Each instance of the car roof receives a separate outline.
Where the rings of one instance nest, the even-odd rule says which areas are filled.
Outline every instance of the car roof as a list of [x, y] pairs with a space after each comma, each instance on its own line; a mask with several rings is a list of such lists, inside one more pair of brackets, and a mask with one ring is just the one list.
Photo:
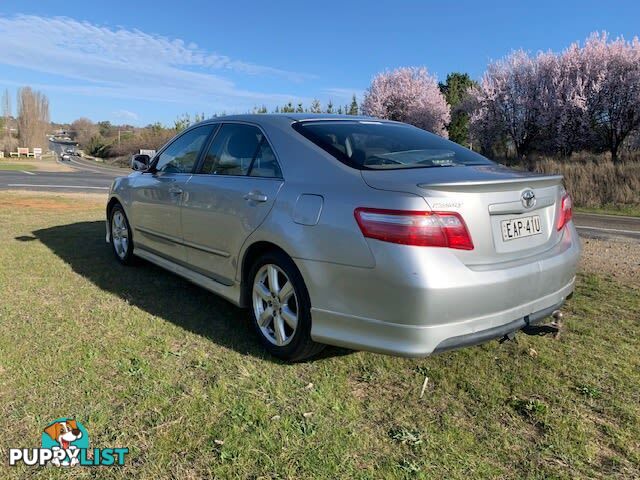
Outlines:
[[366, 121], [373, 121], [389, 122], [391, 121], [368, 116], [331, 114], [297, 113], [280, 113], [276, 114], [243, 114], [220, 116], [215, 117], [199, 122], [199, 124], [228, 121], [242, 121], [261, 124], [289, 124], [293, 122], [306, 121], [335, 120]]

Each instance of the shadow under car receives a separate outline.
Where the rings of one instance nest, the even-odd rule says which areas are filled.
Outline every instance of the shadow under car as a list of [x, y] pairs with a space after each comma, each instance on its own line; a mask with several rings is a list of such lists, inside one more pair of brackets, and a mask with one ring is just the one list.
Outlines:
[[[117, 295], [131, 304], [155, 316], [167, 320], [184, 329], [211, 340], [219, 345], [247, 354], [279, 363], [285, 363], [272, 357], [262, 348], [250, 322], [248, 312], [174, 274], [139, 258], [135, 267], [121, 266], [114, 257], [111, 248], [104, 241], [105, 223], [98, 221], [61, 225], [34, 231], [33, 235], [78, 273], [103, 290]], [[315, 359], [347, 354], [350, 350], [328, 347]], [[22, 241], [31, 241], [32, 237], [21, 236], [15, 239]]]

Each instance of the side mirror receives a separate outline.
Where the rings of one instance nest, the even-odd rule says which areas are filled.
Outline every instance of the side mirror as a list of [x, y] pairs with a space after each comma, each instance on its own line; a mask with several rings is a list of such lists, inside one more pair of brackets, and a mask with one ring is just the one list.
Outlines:
[[143, 154], [137, 154], [132, 156], [131, 161], [131, 168], [136, 171], [144, 171], [148, 169], [151, 160], [149, 155]]

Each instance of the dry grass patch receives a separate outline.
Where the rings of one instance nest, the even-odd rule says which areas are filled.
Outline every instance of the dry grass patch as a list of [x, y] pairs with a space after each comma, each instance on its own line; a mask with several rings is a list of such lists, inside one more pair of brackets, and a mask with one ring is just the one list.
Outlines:
[[0, 159], [0, 169], [20, 170], [48, 172], [73, 172], [78, 171], [71, 167], [57, 162], [54, 156], [51, 156], [40, 159], [28, 159], [8, 158]]
[[107, 199], [107, 195], [96, 193], [36, 192], [17, 190], [0, 191], [0, 205], [5, 209], [23, 209], [28, 210], [32, 209], [49, 211], [54, 210], [74, 210], [79, 211], [95, 209], [106, 206]]
[[534, 171], [547, 174], [562, 174], [565, 179], [565, 185], [573, 197], [576, 205], [582, 207], [610, 207], [614, 205], [618, 208], [623, 208], [627, 206], [640, 206], [640, 161], [631, 161], [618, 164], [593, 156], [593, 160], [577, 161], [560, 161], [548, 158], [533, 160], [531, 167]]

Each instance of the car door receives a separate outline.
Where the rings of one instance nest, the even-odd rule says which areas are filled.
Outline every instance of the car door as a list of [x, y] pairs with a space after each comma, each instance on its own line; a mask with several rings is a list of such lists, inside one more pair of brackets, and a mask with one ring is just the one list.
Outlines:
[[183, 233], [188, 262], [194, 269], [228, 285], [233, 284], [240, 250], [246, 239], [266, 218], [283, 183], [281, 171], [273, 150], [263, 132], [257, 126], [240, 123], [226, 123], [221, 126], [202, 157], [201, 164], [189, 182], [185, 191], [182, 213]]
[[208, 137], [213, 130], [214, 125], [204, 125], [187, 130], [174, 140], [157, 155], [149, 171], [142, 174], [135, 180], [131, 194], [131, 210], [136, 248], [142, 248], [180, 263], [186, 263], [186, 255], [182, 240], [181, 216], [180, 212], [184, 189], [191, 176], [203, 147]]

